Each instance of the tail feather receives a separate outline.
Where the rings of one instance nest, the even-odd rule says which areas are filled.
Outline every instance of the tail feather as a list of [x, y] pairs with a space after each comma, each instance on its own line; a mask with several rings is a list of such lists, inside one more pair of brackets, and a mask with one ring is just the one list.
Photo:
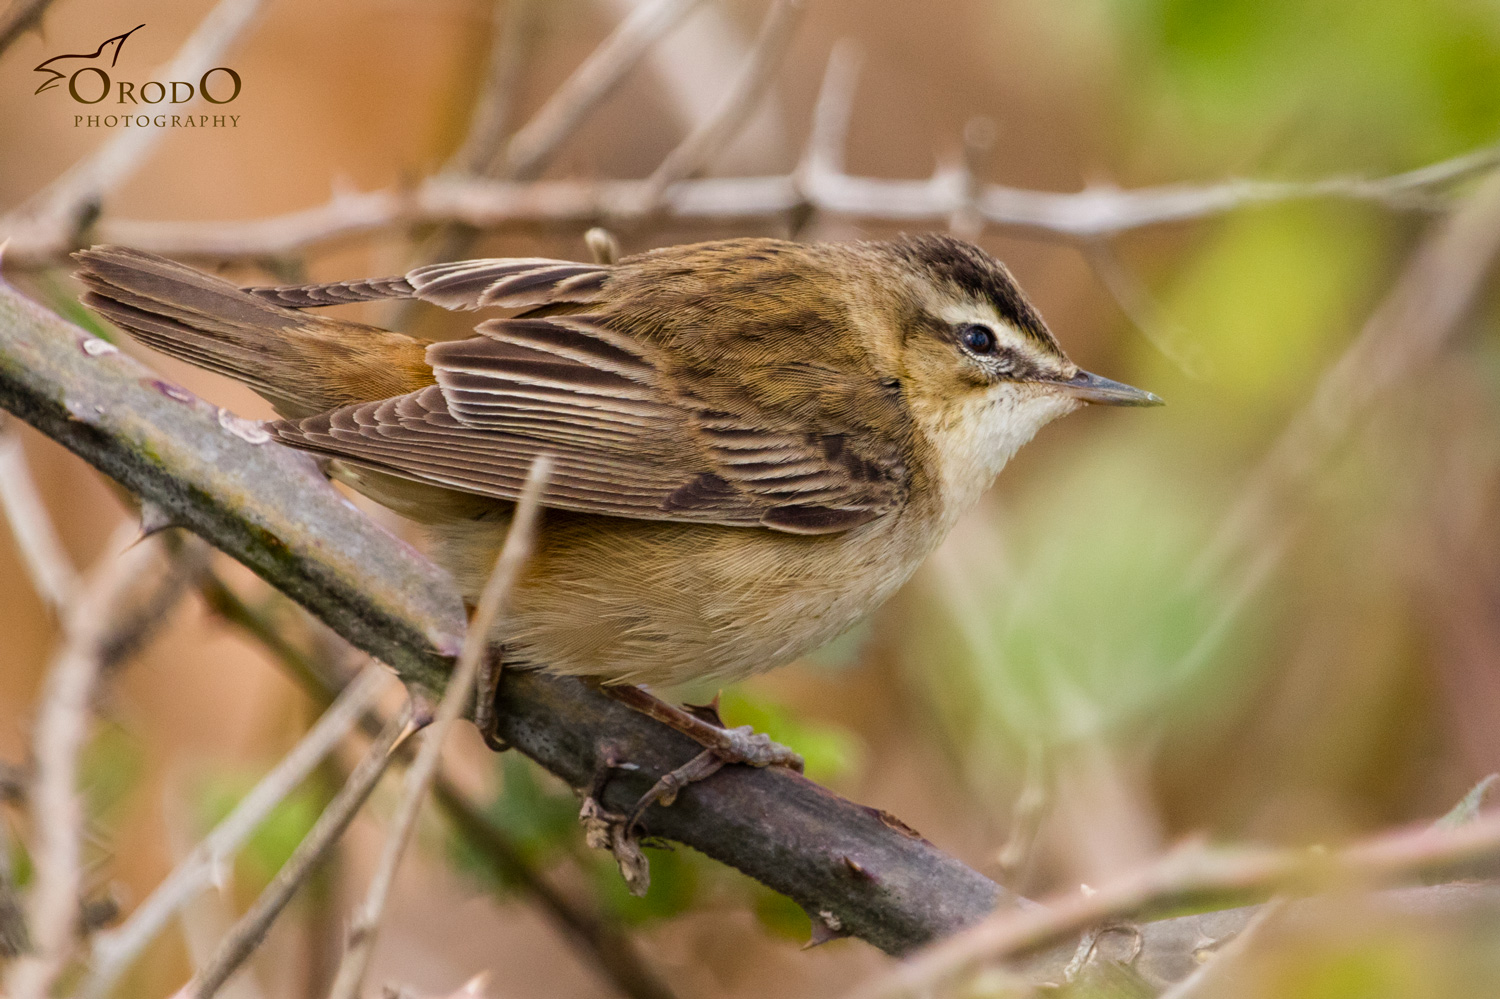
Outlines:
[[82, 301], [146, 345], [183, 361], [239, 380], [269, 400], [284, 417], [301, 418], [344, 405], [403, 394], [433, 384], [431, 369], [425, 362], [425, 342], [377, 327], [299, 312], [248, 293], [226, 281], [153, 254], [118, 246], [98, 246], [73, 255], [80, 265], [78, 276], [88, 289]]

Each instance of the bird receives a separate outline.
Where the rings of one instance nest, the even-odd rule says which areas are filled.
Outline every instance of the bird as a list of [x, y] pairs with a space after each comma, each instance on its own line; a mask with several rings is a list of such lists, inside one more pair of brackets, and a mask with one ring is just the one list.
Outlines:
[[[894, 594], [1039, 428], [1085, 405], [1155, 406], [1156, 395], [1079, 369], [1004, 265], [981, 248], [945, 234], [917, 234], [881, 241], [802, 243], [766, 238], [737, 238], [654, 249], [607, 264], [526, 257], [432, 263], [399, 276], [318, 284], [244, 288], [160, 256], [124, 247], [98, 246], [76, 253], [86, 304], [152, 349], [242, 382], [270, 402], [280, 418], [262, 425], [277, 442], [324, 458], [330, 476], [428, 529], [433, 555], [472, 602], [487, 580], [533, 459], [552, 458], [533, 554], [510, 597], [498, 642], [504, 666], [580, 676], [617, 690], [742, 678], [788, 663], [849, 629]], [[313, 311], [325, 305], [401, 299], [479, 313], [472, 337], [434, 342]]]

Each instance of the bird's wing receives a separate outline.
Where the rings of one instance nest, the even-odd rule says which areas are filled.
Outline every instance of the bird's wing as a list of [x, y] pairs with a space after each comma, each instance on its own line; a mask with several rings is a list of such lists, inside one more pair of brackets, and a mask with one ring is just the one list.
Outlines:
[[544, 258], [492, 258], [440, 263], [421, 267], [401, 276], [316, 284], [245, 288], [247, 292], [287, 308], [305, 308], [386, 299], [421, 299], [451, 310], [470, 310], [487, 307], [524, 308], [557, 304], [590, 304], [601, 300], [602, 289], [612, 270], [608, 265], [588, 264]]
[[517, 499], [533, 458], [546, 452], [556, 460], [543, 502], [554, 508], [639, 519], [767, 527], [803, 535], [837, 532], [868, 521], [900, 505], [907, 491], [906, 469], [895, 441], [880, 447], [872, 435], [849, 434], [820, 423], [817, 431], [788, 409], [759, 406], [743, 398], [725, 406], [721, 391], [712, 407], [682, 389], [649, 347], [586, 316], [490, 320], [479, 325], [477, 338], [432, 344], [427, 350], [438, 384], [406, 395], [345, 407], [307, 419], [271, 424], [271, 429], [283, 442], [409, 478], [501, 499]]

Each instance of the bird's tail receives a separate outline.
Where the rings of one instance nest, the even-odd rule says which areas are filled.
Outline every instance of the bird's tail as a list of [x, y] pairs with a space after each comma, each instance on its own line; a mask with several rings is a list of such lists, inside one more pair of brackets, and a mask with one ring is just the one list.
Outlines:
[[241, 381], [271, 402], [287, 418], [304, 417], [349, 404], [400, 395], [434, 383], [425, 358], [426, 343], [398, 333], [349, 321], [311, 315], [268, 302], [216, 277], [156, 255], [119, 246], [101, 245], [73, 254], [80, 266], [76, 276], [89, 288], [81, 300], [146, 345], [181, 360]]

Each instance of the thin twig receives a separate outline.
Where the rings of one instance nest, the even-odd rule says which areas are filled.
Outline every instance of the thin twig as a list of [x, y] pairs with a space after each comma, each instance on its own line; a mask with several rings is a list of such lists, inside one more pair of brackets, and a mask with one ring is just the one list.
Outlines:
[[655, 208], [669, 186], [694, 175], [709, 164], [737, 135], [769, 89], [788, 49], [805, 8], [805, 0], [775, 0], [764, 19], [758, 35], [739, 72], [719, 104], [685, 139], [666, 156], [646, 182], [644, 195], [648, 209]]
[[869, 999], [926, 994], [942, 984], [952, 982], [988, 962], [1002, 962], [1060, 943], [1089, 928], [1130, 920], [1147, 919], [1181, 908], [1223, 908], [1284, 894], [1298, 898], [1333, 888], [1370, 888], [1428, 877], [1440, 877], [1500, 860], [1500, 810], [1491, 810], [1465, 826], [1443, 829], [1428, 824], [1382, 833], [1341, 850], [1212, 849], [1193, 843], [1091, 892], [1070, 892], [1035, 905], [1003, 912], [928, 948], [893, 971], [851, 994], [854, 999]]
[[[651, 199], [651, 180], [533, 181], [588, 111], [601, 101], [652, 43], [701, 0], [651, 0], [636, 9], [508, 143], [502, 181], [440, 174], [413, 186], [362, 193], [340, 192], [322, 206], [248, 221], [170, 222], [104, 218], [95, 225], [100, 239], [171, 255], [224, 259], [284, 256], [312, 246], [371, 235], [392, 227], [426, 223], [459, 223], [480, 229], [535, 224], [565, 225], [630, 222], [654, 215], [685, 223], [738, 223], [769, 220], [811, 210], [870, 220], [943, 224], [962, 211], [977, 222], [1025, 234], [1087, 242], [1148, 226], [1207, 218], [1249, 206], [1311, 199], [1341, 199], [1372, 202], [1398, 209], [1432, 210], [1446, 204], [1436, 193], [1500, 164], [1500, 146], [1489, 146], [1415, 170], [1380, 178], [1337, 176], [1311, 181], [1232, 180], [1209, 185], [1173, 184], [1126, 190], [1100, 184], [1075, 193], [1046, 192], [992, 184], [974, 190], [961, 171], [942, 166], [927, 180], [898, 180], [851, 176], [843, 172], [842, 143], [852, 105], [857, 53], [850, 43], [840, 43], [832, 52], [806, 150], [792, 175], [679, 180]], [[50, 262], [71, 247], [71, 232], [55, 218], [39, 227], [18, 211], [0, 220], [0, 239], [10, 239], [7, 263], [29, 265]], [[90, 187], [72, 178], [88, 161], [57, 181], [64, 189]], [[89, 197], [67, 199], [75, 212]], [[225, 6], [252, 0], [220, 0]]]
[[36, 487], [17, 427], [8, 418], [0, 418], [0, 506], [6, 518], [19, 553], [37, 593], [59, 619], [64, 619], [79, 586], [78, 574], [64, 548]]
[[[218, 892], [198, 892], [177, 911], [175, 922], [193, 972], [207, 965], [221, 940], [235, 922], [236, 914], [232, 892], [226, 890], [229, 885], [221, 881]], [[196, 843], [196, 831], [180, 790], [164, 795], [163, 810], [167, 828], [167, 839], [175, 863], [180, 864], [188, 858]], [[255, 976], [243, 975], [231, 979], [220, 992], [221, 999], [267, 999]], [[220, 873], [226, 877], [231, 872], [227, 868]]]
[[136, 536], [132, 524], [115, 531], [106, 555], [83, 588], [66, 619], [64, 643], [48, 670], [35, 725], [34, 744], [35, 778], [29, 802], [37, 838], [33, 845], [34, 873], [26, 912], [33, 953], [15, 962], [7, 978], [7, 994], [18, 999], [43, 999], [63, 970], [76, 944], [82, 886], [82, 832], [85, 820], [77, 789], [77, 761], [90, 730], [91, 698], [101, 667], [101, 654], [113, 629], [115, 602], [144, 573], [158, 568], [158, 544], [150, 541], [127, 548]]
[[[125, 129], [74, 165], [17, 209], [0, 219], [0, 234], [26, 234], [21, 239], [43, 239], [61, 246], [74, 239], [76, 231], [111, 193], [129, 179], [168, 134], [167, 128], [149, 126]], [[218, 4], [208, 13], [166, 66], [157, 68], [154, 79], [196, 80], [219, 61], [224, 52], [241, 36], [263, 5], [264, 0], [219, 0]]]
[[348, 948], [330, 992], [330, 999], [357, 999], [395, 876], [440, 761], [443, 745], [449, 729], [467, 710], [481, 663], [488, 654], [490, 638], [508, 596], [532, 550], [541, 494], [551, 469], [551, 460], [544, 455], [533, 461], [500, 554], [471, 619], [460, 656], [427, 734], [405, 779], [401, 797], [363, 903], [350, 928]]
[[411, 723], [412, 705], [409, 699], [399, 713], [389, 721], [340, 789], [267, 887], [221, 943], [212, 960], [177, 995], [193, 999], [209, 999], [262, 943], [272, 924], [301, 885], [305, 883], [327, 853], [342, 836], [394, 758], [394, 750]]
[[1204, 380], [1212, 377], [1213, 369], [1206, 352], [1200, 343], [1194, 342], [1182, 328], [1165, 316], [1142, 281], [1126, 267], [1110, 243], [1099, 239], [1083, 243], [1083, 250], [1093, 270], [1126, 317], [1156, 350], [1194, 380]]
[[179, 909], [209, 886], [222, 882], [227, 864], [273, 809], [302, 783], [311, 772], [375, 704], [388, 679], [388, 672], [374, 663], [363, 669], [301, 740], [167, 876], [119, 927], [96, 935], [92, 945], [92, 968], [76, 993], [83, 999], [96, 999], [108, 995], [120, 977]]
[[32, 28], [40, 28], [42, 16], [51, 4], [53, 0], [12, 0], [0, 17], [0, 56], [26, 31]]
[[498, 176], [505, 163], [502, 156], [526, 62], [530, 38], [534, 31], [538, 5], [537, 0], [497, 0], [493, 7], [494, 34], [483, 84], [476, 100], [465, 139], [448, 163], [448, 172], [477, 176]]
[[507, 143], [501, 175], [518, 182], [533, 179], [592, 110], [611, 94], [657, 41], [693, 10], [703, 0], [647, 0], [631, 11], [612, 32], [546, 102], [542, 108]]

